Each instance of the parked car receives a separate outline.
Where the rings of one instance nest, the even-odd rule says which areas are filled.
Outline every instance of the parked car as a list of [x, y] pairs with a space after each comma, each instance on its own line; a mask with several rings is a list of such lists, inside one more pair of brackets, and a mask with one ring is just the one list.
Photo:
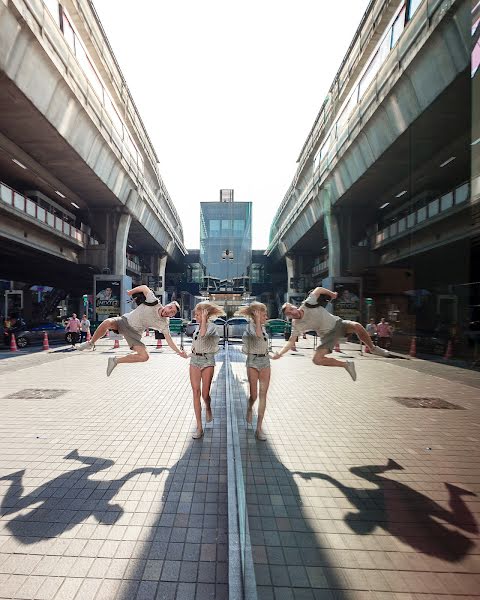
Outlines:
[[246, 329], [248, 323], [248, 319], [241, 317], [234, 317], [227, 320], [226, 324], [227, 334], [227, 339], [237, 338], [241, 338]]
[[282, 319], [270, 319], [266, 321], [265, 327], [267, 332], [270, 336], [278, 335], [283, 336], [287, 327], [288, 323]]
[[15, 332], [17, 347], [24, 348], [29, 345], [40, 344], [43, 342], [45, 332], [47, 333], [49, 342], [56, 342], [71, 343], [71, 339], [70, 334], [65, 332], [65, 328], [62, 324], [51, 322], [45, 322], [29, 326], [24, 328], [19, 331]]
[[195, 331], [198, 325], [197, 321], [193, 318], [186, 326], [185, 331], [185, 335], [190, 338], [192, 338]]
[[226, 322], [223, 318], [218, 318], [214, 320], [215, 327], [216, 325], [217, 333], [220, 338], [224, 338], [225, 334], [225, 326]]

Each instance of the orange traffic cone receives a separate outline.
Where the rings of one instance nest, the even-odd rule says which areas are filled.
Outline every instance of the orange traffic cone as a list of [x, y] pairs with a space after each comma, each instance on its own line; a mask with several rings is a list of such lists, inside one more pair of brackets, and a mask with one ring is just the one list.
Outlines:
[[443, 358], [446, 360], [451, 359], [452, 357], [453, 352], [452, 349], [452, 344], [451, 340], [449, 340], [447, 346], [445, 354]]
[[118, 338], [114, 340], [114, 344], [113, 348], [115, 349], [118, 349], [120, 347], [119, 344], [119, 340]]
[[338, 340], [335, 345], [334, 350], [336, 352], [341, 352], [340, 346]]
[[416, 338], [414, 335], [411, 340], [409, 354], [411, 357], [415, 357], [416, 355]]
[[147, 328], [146, 331], [145, 335], [148, 337], [150, 335], [149, 332], [149, 328]]
[[45, 330], [43, 340], [43, 349], [44, 351], [48, 351], [49, 349], [49, 344], [47, 332]]
[[161, 349], [162, 347], [162, 340], [160, 339], [157, 340], [157, 345], [156, 347], [157, 349]]
[[12, 351], [13, 352], [18, 350], [16, 342], [15, 336], [12, 332], [11, 336], [10, 347], [10, 351]]

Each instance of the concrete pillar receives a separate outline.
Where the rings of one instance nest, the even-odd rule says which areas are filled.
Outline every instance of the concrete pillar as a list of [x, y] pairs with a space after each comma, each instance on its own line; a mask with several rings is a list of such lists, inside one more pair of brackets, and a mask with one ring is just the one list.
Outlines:
[[337, 277], [341, 276], [341, 260], [342, 246], [339, 231], [338, 219], [333, 211], [328, 188], [323, 190], [324, 219], [325, 231], [327, 236], [329, 247], [328, 272], [328, 277]]
[[154, 276], [157, 276], [161, 278], [161, 285], [155, 289], [156, 293], [161, 295], [162, 303], [166, 303], [167, 299], [165, 297], [165, 282], [166, 268], [168, 256], [167, 254], [163, 255], [158, 255], [153, 257], [153, 267], [152, 269]]
[[295, 257], [292, 255], [286, 254], [285, 257], [287, 272], [287, 290], [285, 300], [286, 302], [290, 302], [291, 296], [297, 294], [296, 289], [297, 288], [291, 287], [291, 279], [295, 279], [296, 275], [296, 264]]
[[126, 252], [129, 230], [132, 219], [131, 215], [126, 213], [122, 213], [119, 218], [116, 233], [114, 251], [113, 269], [115, 275], [126, 275]]

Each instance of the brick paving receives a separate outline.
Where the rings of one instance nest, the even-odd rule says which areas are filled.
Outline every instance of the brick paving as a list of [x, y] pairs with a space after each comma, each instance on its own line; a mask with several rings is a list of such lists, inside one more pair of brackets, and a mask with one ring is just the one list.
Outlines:
[[[480, 597], [480, 548], [478, 531], [480, 519], [480, 402], [477, 388], [401, 366], [399, 361], [361, 356], [346, 345], [344, 351], [354, 357], [359, 379], [354, 383], [342, 369], [317, 367], [311, 362], [312, 340], [300, 340], [299, 351], [272, 362], [272, 377], [265, 421], [268, 442], [256, 441], [251, 430], [242, 425], [241, 437], [251, 541], [259, 599], [311, 599], [398, 600]], [[239, 423], [244, 423], [247, 387], [244, 360], [238, 351], [232, 353]], [[442, 398], [466, 410], [406, 408], [393, 398]]]
[[[223, 599], [228, 597], [225, 402], [220, 379], [225, 376], [220, 358], [212, 390], [214, 420], [200, 441], [192, 441], [191, 434], [195, 429], [187, 362], [165, 349], [162, 353], [152, 349], [150, 362], [139, 365], [119, 365], [110, 378], [105, 377], [107, 357], [113, 355], [112, 342], [104, 339], [96, 352], [69, 352], [8, 358], [2, 371], [0, 441], [0, 598], [49, 599], [61, 600], [120, 599], [130, 600]], [[56, 398], [7, 398], [12, 394], [31, 389], [57, 390]], [[124, 344], [115, 354], [127, 353]]]

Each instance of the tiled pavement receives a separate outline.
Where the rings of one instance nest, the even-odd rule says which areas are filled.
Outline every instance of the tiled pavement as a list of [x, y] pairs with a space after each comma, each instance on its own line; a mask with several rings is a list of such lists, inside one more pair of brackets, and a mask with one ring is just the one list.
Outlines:
[[[97, 352], [70, 352], [19, 357], [9, 361], [11, 368], [1, 372], [0, 465], [0, 598], [79, 600], [101, 599], [148, 600], [227, 598], [227, 527], [225, 401], [215, 381], [212, 394], [215, 420], [198, 443], [191, 439], [194, 423], [187, 362], [168, 351], [153, 351], [150, 362], [139, 365], [120, 365], [108, 379], [105, 375], [107, 357], [112, 355], [112, 342], [105, 340]], [[25, 399], [6, 397], [26, 389], [60, 390], [58, 397]], [[224, 377], [220, 360], [216, 377]], [[128, 351], [122, 346], [117, 355]]]
[[[361, 357], [347, 345], [349, 355], [354, 356], [359, 380], [354, 383], [342, 369], [316, 367], [311, 361], [311, 339], [300, 343], [299, 352], [272, 362], [272, 377], [266, 415], [267, 443], [255, 441], [252, 430], [241, 432], [250, 531], [259, 600], [337, 599], [425, 600], [480, 597], [480, 548], [478, 531], [480, 520], [480, 403], [478, 389], [403, 367], [404, 362], [371, 357]], [[236, 378], [239, 422], [244, 422], [247, 384], [242, 357], [238, 351], [231, 356]], [[466, 410], [406, 408], [394, 399], [399, 397], [444, 399]]]
[[[104, 342], [104, 351], [17, 357], [1, 370], [0, 465], [0, 488], [0, 598], [104, 600], [227, 598], [227, 485], [224, 368], [220, 355], [213, 390], [215, 420], [199, 443], [190, 439], [194, 425], [187, 362], [167, 351], [152, 351], [152, 359], [144, 365], [120, 365], [107, 380], [104, 373], [112, 342]], [[272, 362], [272, 379], [266, 417], [267, 443], [257, 442], [244, 424], [246, 376], [243, 357], [235, 349], [231, 352], [246, 480], [248, 514], [259, 598], [362, 600], [480, 598], [478, 524], [480, 520], [480, 403], [478, 389], [403, 367], [393, 361], [355, 356], [359, 378], [354, 384], [343, 370], [314, 367], [302, 340], [298, 353]], [[414, 409], [403, 407], [393, 397], [440, 397], [466, 410]], [[65, 390], [55, 398], [20, 399], [6, 396], [27, 389]]]

